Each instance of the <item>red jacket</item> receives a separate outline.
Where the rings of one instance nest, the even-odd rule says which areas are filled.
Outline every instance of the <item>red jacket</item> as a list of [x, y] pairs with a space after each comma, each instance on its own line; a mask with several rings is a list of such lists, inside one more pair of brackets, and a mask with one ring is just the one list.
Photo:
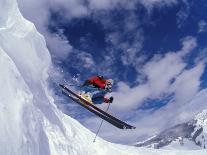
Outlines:
[[88, 83], [93, 85], [101, 89], [104, 89], [106, 84], [106, 80], [97, 76], [94, 76], [90, 78], [87, 80]]

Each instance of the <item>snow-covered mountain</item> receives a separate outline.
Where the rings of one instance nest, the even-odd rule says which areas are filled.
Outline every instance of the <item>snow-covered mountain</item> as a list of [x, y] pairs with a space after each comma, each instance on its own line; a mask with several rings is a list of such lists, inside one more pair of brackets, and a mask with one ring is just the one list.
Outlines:
[[51, 64], [51, 59], [43, 36], [38, 33], [34, 25], [30, 22], [24, 19], [19, 11], [16, 0], [0, 0], [0, 89], [0, 155], [88, 155], [104, 155], [108, 154], [119, 155], [135, 155], [168, 154], [173, 155], [178, 154], [180, 155], [185, 154], [192, 155], [196, 153], [205, 155], [207, 152], [202, 150], [196, 151], [179, 151], [159, 150], [120, 145], [107, 142], [98, 137], [96, 143], [93, 143], [94, 134], [84, 127], [78, 122], [70, 117], [65, 115], [60, 111], [58, 110], [53, 102], [53, 97], [50, 95], [46, 80], [48, 76], [47, 71]]
[[135, 146], [140, 147], [157, 148], [156, 149], [162, 148], [167, 149], [178, 149], [191, 150], [206, 149], [207, 145], [207, 109], [200, 112], [202, 113], [197, 114], [193, 120], [185, 123], [179, 124], [170, 128], [165, 130], [157, 135], [147, 140], [142, 142], [138, 142]]

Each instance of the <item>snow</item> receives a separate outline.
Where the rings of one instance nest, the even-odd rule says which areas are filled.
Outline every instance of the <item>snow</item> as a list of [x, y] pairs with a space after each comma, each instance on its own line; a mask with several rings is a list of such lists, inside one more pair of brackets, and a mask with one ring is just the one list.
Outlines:
[[51, 59], [43, 36], [38, 33], [34, 25], [30, 22], [24, 19], [19, 11], [16, 0], [1, 0], [0, 3], [0, 89], [0, 153], [2, 155], [83, 155], [104, 155], [108, 154], [119, 155], [149, 155], [153, 154], [158, 155], [164, 154], [175, 155], [177, 154], [182, 155], [186, 154], [190, 155], [199, 154], [206, 154], [207, 151], [202, 150], [196, 151], [183, 151], [159, 150], [120, 145], [107, 142], [98, 137], [95, 143], [92, 142], [95, 135], [75, 120], [58, 110], [53, 102], [53, 97], [50, 95], [46, 80], [47, 80], [47, 71], [51, 64]]
[[207, 109], [204, 110], [200, 113], [196, 115], [195, 120], [197, 121], [196, 124], [197, 128], [196, 131], [200, 129], [199, 128], [203, 127], [202, 128], [202, 131], [200, 135], [196, 137], [195, 141], [200, 144], [201, 147], [206, 149], [207, 145]]
[[165, 148], [164, 146], [163, 149], [170, 150], [176, 150], [174, 149], [181, 150], [200, 150], [201, 148], [199, 146], [195, 145], [195, 143], [194, 142], [189, 140], [185, 138], [182, 140], [182, 145], [181, 142], [179, 140], [173, 141], [169, 146], [168, 144]]

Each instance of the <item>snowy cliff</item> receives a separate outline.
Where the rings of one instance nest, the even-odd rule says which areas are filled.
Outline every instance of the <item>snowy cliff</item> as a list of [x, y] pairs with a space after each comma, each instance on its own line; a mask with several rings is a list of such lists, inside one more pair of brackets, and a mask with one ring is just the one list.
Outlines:
[[[95, 135], [83, 127], [80, 123], [59, 111], [53, 102], [53, 99], [48, 90], [46, 81], [47, 77], [47, 71], [51, 63], [50, 55], [46, 47], [46, 44], [43, 36], [38, 33], [34, 25], [30, 22], [24, 19], [19, 11], [17, 3], [15, 0], [0, 0], [0, 89], [0, 154], [3, 155], [82, 155], [99, 155], [111, 154], [115, 155], [130, 154], [142, 155], [153, 154], [185, 154], [187, 152], [177, 151], [155, 150], [154, 149], [138, 148], [114, 144], [105, 141], [99, 138], [97, 139], [96, 143], [91, 143]], [[196, 153], [205, 154], [207, 152], [198, 151]], [[186, 154], [196, 154], [191, 151]]]

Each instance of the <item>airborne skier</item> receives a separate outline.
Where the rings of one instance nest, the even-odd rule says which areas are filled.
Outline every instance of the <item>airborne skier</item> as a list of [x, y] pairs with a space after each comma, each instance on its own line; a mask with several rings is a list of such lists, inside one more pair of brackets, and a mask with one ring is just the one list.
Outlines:
[[112, 103], [113, 101], [113, 97], [108, 98], [104, 96], [107, 94], [107, 93], [112, 91], [113, 81], [112, 79], [107, 79], [107, 80], [102, 76], [93, 76], [86, 80], [81, 87], [81, 92], [80, 94], [81, 96], [89, 101], [93, 101], [91, 102], [95, 104], [108, 103]]
[[113, 101], [113, 97], [108, 98], [104, 96], [107, 95], [105, 94], [112, 91], [113, 81], [112, 79], [104, 79], [103, 76], [93, 76], [86, 80], [81, 87], [81, 89], [79, 93], [77, 93], [69, 89], [66, 85], [60, 84], [59, 85], [62, 89], [62, 93], [68, 97], [75, 102], [83, 107], [96, 115], [106, 121], [120, 129], [135, 129], [136, 127], [130, 125], [124, 122], [103, 110], [94, 105], [94, 104], [109, 103], [108, 107]]

